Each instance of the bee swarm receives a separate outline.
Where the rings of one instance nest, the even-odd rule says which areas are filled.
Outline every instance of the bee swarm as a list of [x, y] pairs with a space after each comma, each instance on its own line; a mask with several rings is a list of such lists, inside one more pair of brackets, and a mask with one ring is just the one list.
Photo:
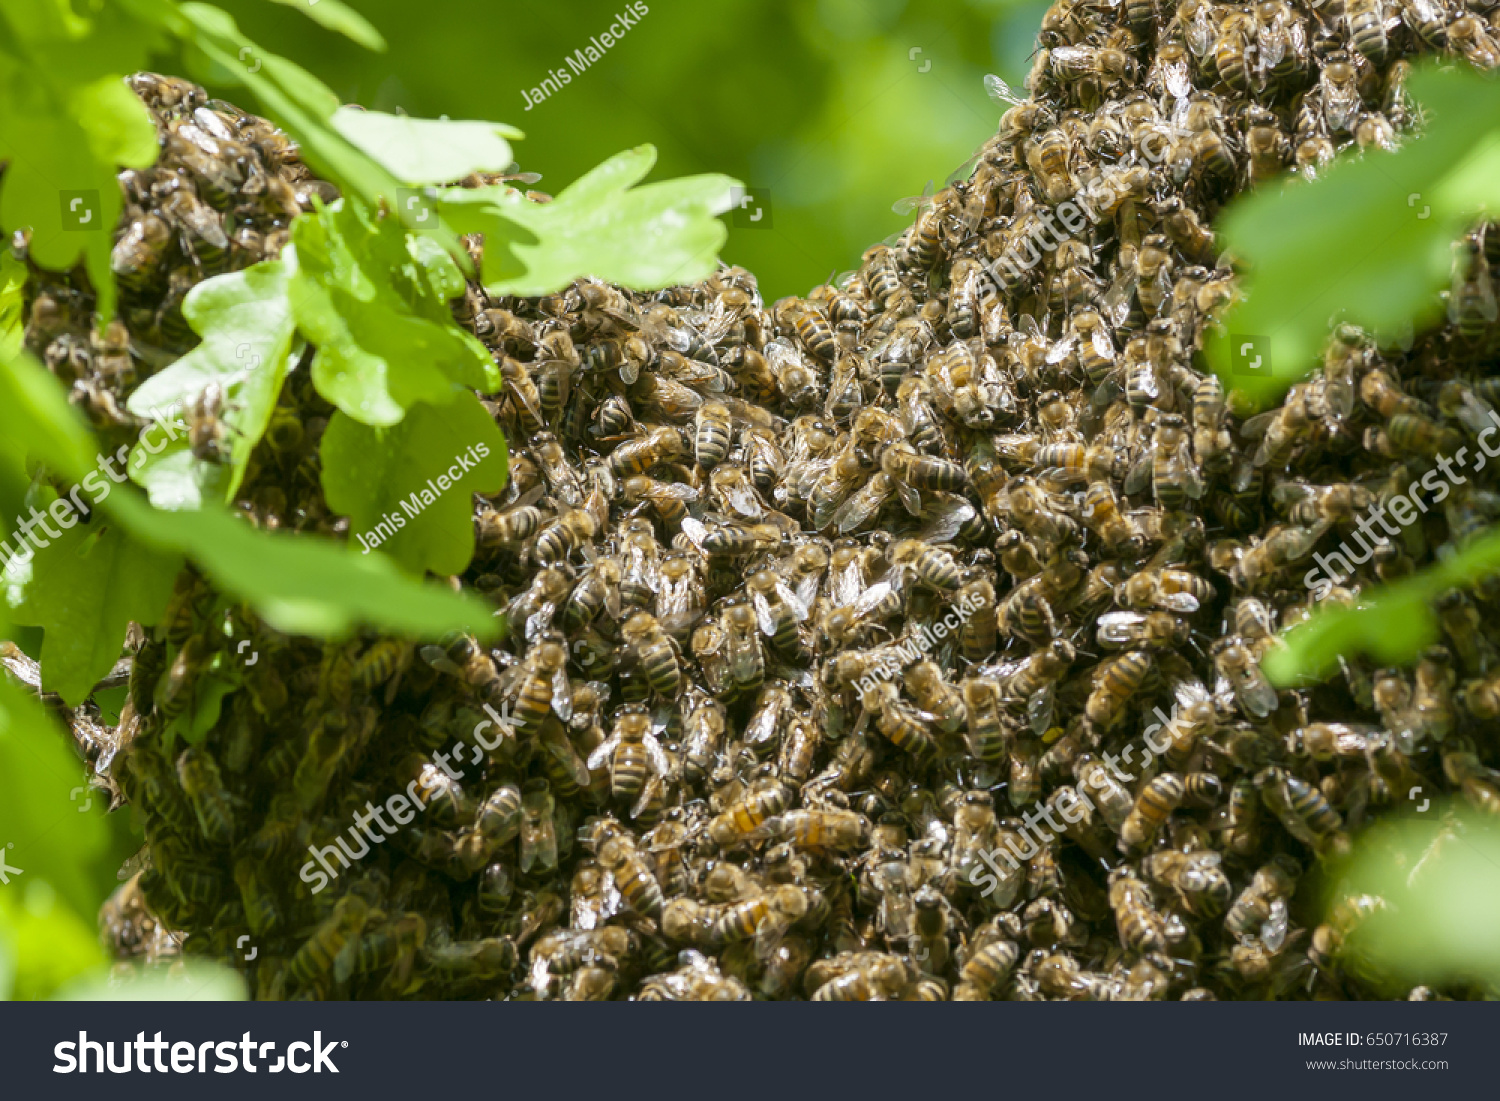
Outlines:
[[[944, 999], [1370, 997], [1381, 990], [1344, 938], [1381, 900], [1356, 898], [1320, 925], [1314, 881], [1372, 816], [1402, 807], [1414, 786], [1500, 808], [1486, 723], [1500, 713], [1493, 584], [1442, 598], [1443, 639], [1409, 672], [1352, 660], [1325, 686], [1277, 693], [1258, 669], [1275, 631], [1309, 614], [1311, 553], [1347, 542], [1355, 520], [1473, 438], [1493, 401], [1495, 233], [1475, 232], [1445, 327], [1389, 352], [1347, 325], [1336, 330], [1324, 366], [1274, 410], [1245, 423], [1194, 350], [1235, 293], [1208, 226], [1231, 195], [1286, 173], [1313, 176], [1343, 147], [1394, 146], [1417, 122], [1402, 90], [1410, 54], [1436, 50], [1494, 66], [1496, 20], [1480, 2], [1185, 3], [1173, 11], [1132, 0], [1119, 6], [1057, 3], [1046, 15], [1027, 100], [1008, 110], [969, 177], [932, 196], [897, 243], [872, 247], [849, 279], [765, 308], [749, 272], [727, 267], [702, 284], [640, 295], [588, 280], [540, 300], [490, 299], [474, 284], [454, 314], [492, 349], [506, 386], [486, 400], [512, 447], [511, 484], [474, 506], [478, 553], [460, 582], [504, 613], [510, 633], [494, 650], [463, 637], [435, 647], [370, 636], [336, 645], [277, 635], [237, 606], [226, 610], [191, 571], [136, 655], [113, 779], [145, 819], [150, 861], [106, 908], [102, 924], [121, 955], [169, 961], [174, 944], [243, 969], [257, 997], [399, 997]], [[291, 216], [332, 195], [270, 126], [167, 77], [131, 81], [159, 118], [162, 163], [120, 176], [128, 205], [114, 254], [123, 320], [92, 338], [86, 281], [37, 270], [27, 339], [116, 445], [140, 429], [123, 404], [134, 383], [189, 347], [180, 299], [197, 280], [277, 253]], [[300, 366], [292, 372], [238, 502], [248, 523], [347, 536], [319, 490], [317, 444], [332, 412]], [[1500, 514], [1488, 472], [1468, 480], [1330, 588], [1333, 601], [1420, 567]], [[205, 742], [165, 753], [162, 725], [185, 709], [226, 617], [260, 655]], [[423, 809], [378, 835], [366, 811], [407, 791]], [[216, 455], [215, 404], [193, 411], [195, 452]], [[1070, 237], [1049, 220], [1072, 200], [1096, 214]]]

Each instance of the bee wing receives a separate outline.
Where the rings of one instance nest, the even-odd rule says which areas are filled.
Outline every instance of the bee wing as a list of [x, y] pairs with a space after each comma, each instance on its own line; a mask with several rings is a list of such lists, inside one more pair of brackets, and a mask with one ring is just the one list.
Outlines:
[[723, 489], [723, 497], [732, 512], [750, 520], [759, 520], [766, 509], [750, 482], [746, 481]]
[[1116, 353], [1112, 342], [1105, 330], [1101, 327], [1093, 330], [1091, 335], [1090, 342], [1096, 354], [1108, 360], [1114, 360]]
[[1156, 601], [1158, 607], [1179, 614], [1192, 614], [1199, 610], [1200, 604], [1196, 597], [1188, 593], [1161, 594]]
[[1062, 362], [1066, 359], [1078, 342], [1078, 336], [1076, 332], [1070, 332], [1060, 340], [1052, 344], [1046, 354], [1045, 360], [1047, 364], [1054, 365]]
[[1279, 699], [1274, 688], [1257, 669], [1251, 671], [1252, 675], [1239, 681], [1233, 683], [1233, 695], [1246, 715], [1255, 719], [1264, 719], [1279, 707]]
[[544, 740], [545, 747], [563, 766], [572, 780], [584, 788], [591, 782], [590, 767], [582, 759], [566, 734], [559, 731]]
[[760, 630], [767, 637], [773, 637], [776, 632], [776, 623], [769, 602], [763, 593], [754, 590], [751, 594], [751, 601]]
[[1140, 613], [1129, 611], [1117, 611], [1101, 615], [1097, 622], [1097, 636], [1100, 642], [1121, 646], [1127, 645], [1138, 635], [1138, 629], [1146, 622], [1146, 617]]
[[1204, 484], [1197, 464], [1193, 461], [1187, 438], [1185, 437], [1177, 444], [1173, 458], [1173, 462], [1182, 481], [1186, 495], [1196, 500], [1202, 497], [1204, 490]]
[[745, 730], [745, 741], [747, 745], [754, 746], [770, 744], [774, 739], [780, 720], [780, 707], [766, 706], [758, 709], [747, 724]]
[[1123, 485], [1124, 493], [1129, 494], [1135, 494], [1143, 492], [1150, 483], [1153, 471], [1153, 460], [1152, 447], [1143, 447], [1128, 471]]
[[618, 736], [611, 735], [592, 751], [586, 761], [586, 766], [590, 771], [602, 767], [610, 757], [619, 742]]
[[808, 619], [810, 614], [810, 602], [804, 600], [798, 592], [794, 592], [783, 580], [778, 579], [775, 588], [778, 596], [790, 609], [794, 617], [799, 623]]
[[649, 734], [642, 740], [648, 756], [657, 776], [668, 776], [671, 771], [671, 763], [658, 738], [655, 734]]
[[789, 926], [784, 917], [773, 912], [767, 914], [758, 925], [755, 937], [755, 949], [757, 957], [762, 963], [770, 963], [775, 957], [781, 946]]
[[630, 817], [634, 819], [647, 809], [663, 785], [660, 775], [653, 775], [643, 784], [641, 794], [631, 808]]
[[1287, 902], [1283, 899], [1278, 897], [1271, 902], [1269, 918], [1261, 925], [1261, 939], [1267, 950], [1273, 953], [1278, 952], [1286, 941], [1289, 922]]
[[[515, 404], [524, 407], [525, 411], [535, 418], [539, 423], [545, 423], [545, 419], [539, 406], [531, 401], [527, 389], [507, 382], [506, 389]], [[525, 370], [524, 365], [521, 370]]]
[[1029, 727], [1035, 735], [1042, 736], [1051, 726], [1055, 708], [1055, 699], [1056, 691], [1054, 683], [1050, 682], [1031, 695], [1026, 704]]
[[1130, 313], [1130, 300], [1135, 291], [1138, 280], [1134, 272], [1122, 265], [1114, 277], [1100, 304], [1100, 314], [1113, 325], [1117, 327], [1123, 323]]
[[977, 517], [977, 511], [966, 499], [949, 494], [933, 495], [939, 499], [934, 501], [930, 500], [923, 514], [928, 521], [915, 537], [927, 543], [946, 543], [951, 541], [963, 527]]
[[685, 534], [697, 550], [703, 551], [703, 543], [709, 532], [707, 526], [695, 517], [689, 516], [681, 521], [680, 530]]
[[882, 471], [874, 474], [862, 489], [853, 494], [833, 513], [830, 522], [841, 535], [858, 528], [879, 512], [894, 492], [893, 480]]
[[995, 100], [1015, 105], [1021, 105], [1023, 101], [1019, 99], [1002, 78], [993, 74], [986, 74], [983, 81], [987, 94]]
[[559, 719], [565, 722], [572, 718], [573, 713], [572, 698], [572, 691], [565, 665], [555, 672], [552, 679], [552, 709]]
[[895, 481], [894, 484], [903, 505], [912, 516], [920, 516], [922, 505], [920, 493], [915, 489], [903, 481]]
[[336, 981], [341, 983], [347, 981], [353, 976], [358, 958], [358, 951], [362, 938], [357, 934], [348, 938], [338, 951], [334, 961], [334, 976]]
[[534, 643], [551, 630], [552, 619], [556, 610], [555, 603], [547, 602], [538, 611], [527, 617], [525, 624], [525, 636], [528, 646]]
[[149, 844], [143, 846], [133, 855], [125, 860], [117, 872], [117, 879], [123, 881], [128, 879], [135, 874], [152, 865], [150, 848]]
[[463, 670], [449, 658], [443, 647], [429, 644], [421, 646], [419, 652], [422, 657], [431, 666], [439, 671], [462, 679], [464, 675]]
[[853, 608], [856, 617], [865, 615], [877, 606], [893, 591], [894, 587], [891, 581], [887, 580], [865, 589], [855, 602]]

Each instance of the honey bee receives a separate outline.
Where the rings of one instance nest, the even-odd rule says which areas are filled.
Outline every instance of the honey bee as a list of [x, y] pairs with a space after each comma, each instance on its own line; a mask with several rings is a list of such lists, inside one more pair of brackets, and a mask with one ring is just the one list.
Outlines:
[[677, 429], [669, 426], [659, 426], [632, 440], [621, 444], [609, 455], [609, 470], [618, 477], [627, 477], [646, 473], [654, 466], [677, 458], [683, 450], [682, 435]]
[[1231, 636], [1217, 644], [1213, 655], [1216, 671], [1238, 706], [1251, 719], [1264, 719], [1280, 705], [1274, 688], [1260, 670], [1258, 660], [1251, 651]]
[[729, 683], [737, 693], [746, 694], [759, 688], [765, 674], [765, 654], [760, 642], [756, 613], [748, 603], [734, 603], [725, 608], [720, 617], [726, 673]]
[[180, 783], [193, 809], [206, 840], [215, 845], [226, 846], [233, 842], [236, 831], [236, 820], [231, 796], [225, 786], [218, 764], [203, 745], [188, 747], [178, 759], [177, 770]]
[[1253, 938], [1259, 940], [1272, 952], [1279, 951], [1286, 940], [1289, 925], [1287, 906], [1294, 892], [1302, 869], [1291, 857], [1281, 854], [1257, 870], [1251, 881], [1234, 901], [1225, 917], [1225, 930], [1243, 942]]
[[930, 731], [926, 714], [914, 710], [900, 700], [897, 688], [888, 682], [876, 683], [861, 699], [866, 711], [874, 716], [877, 729], [894, 745], [919, 759], [930, 757], [936, 750], [936, 743]]
[[1083, 795], [1092, 802], [1108, 826], [1118, 834], [1132, 812], [1134, 801], [1121, 782], [1116, 779], [1099, 759], [1090, 754], [1083, 754], [1074, 763], [1073, 774]]
[[1100, 663], [1094, 679], [1094, 684], [1085, 706], [1085, 715], [1093, 725], [1106, 729], [1112, 727], [1123, 717], [1126, 704], [1141, 688], [1155, 667], [1155, 660], [1149, 651], [1136, 650], [1128, 652]]
[[1062, 130], [1055, 128], [1043, 132], [1036, 140], [1026, 139], [1022, 144], [1026, 163], [1039, 187], [1049, 203], [1055, 206], [1072, 197], [1077, 192], [1077, 182], [1071, 171], [1072, 142]]
[[1232, 887], [1222, 868], [1221, 853], [1205, 850], [1186, 852], [1168, 850], [1147, 855], [1141, 864], [1147, 877], [1173, 890], [1186, 909], [1198, 917], [1215, 918], [1229, 906]]
[[331, 913], [313, 932], [287, 963], [286, 975], [299, 986], [306, 988], [323, 988], [330, 977], [342, 983], [353, 974], [361, 932], [370, 916], [370, 906], [361, 896], [351, 893], [340, 898]]
[[597, 857], [600, 865], [612, 876], [623, 899], [635, 912], [654, 918], [661, 917], [664, 900], [660, 886], [647, 863], [623, 836], [615, 836], [604, 842], [598, 849]]
[[817, 849], [835, 851], [849, 851], [861, 848], [867, 844], [870, 832], [870, 823], [862, 816], [852, 812], [829, 808], [808, 808], [788, 811], [768, 819], [751, 833], [751, 837], [764, 838], [787, 843], [801, 849]]
[[520, 837], [521, 841], [520, 869], [524, 874], [536, 867], [541, 873], [556, 868], [558, 859], [558, 841], [555, 822], [556, 802], [545, 778], [532, 778], [522, 788]]
[[776, 780], [758, 783], [709, 822], [706, 828], [708, 839], [721, 848], [727, 848], [754, 839], [754, 835], [767, 820], [785, 811], [790, 803], [790, 792]]
[[1318, 848], [1341, 828], [1342, 818], [1317, 788], [1282, 768], [1272, 766], [1257, 774], [1254, 779], [1264, 801], [1291, 835], [1305, 844]]
[[536, 646], [521, 667], [513, 712], [513, 729], [518, 737], [524, 737], [539, 728], [550, 712], [566, 722], [572, 715], [572, 691], [566, 668], [568, 653], [566, 646], [557, 638], [548, 638]]
[[1189, 634], [1187, 622], [1167, 611], [1155, 611], [1146, 613], [1119, 611], [1100, 616], [1097, 622], [1097, 640], [1102, 647], [1114, 649], [1138, 648], [1150, 650], [1174, 649], [1186, 643]]
[[1020, 950], [1014, 941], [1003, 937], [991, 926], [977, 930], [973, 942], [962, 963], [953, 995], [955, 1001], [988, 1000], [1011, 973], [1020, 957]]
[[1483, 765], [1468, 739], [1449, 739], [1443, 745], [1442, 762], [1444, 774], [1448, 781], [1458, 787], [1467, 801], [1478, 810], [1487, 814], [1500, 814], [1500, 772]]
[[589, 769], [596, 769], [608, 762], [612, 797], [618, 800], [635, 801], [631, 816], [636, 818], [645, 807], [653, 787], [659, 785], [669, 773], [667, 758], [652, 728], [648, 710], [638, 705], [630, 705], [617, 713], [612, 734], [590, 754], [587, 763]]
[[783, 328], [795, 334], [797, 338], [809, 354], [826, 363], [833, 360], [838, 349], [834, 332], [824, 314], [815, 306], [803, 300], [789, 299], [778, 304], [775, 313]]
[[798, 625], [809, 617], [809, 610], [801, 600], [772, 569], [762, 569], [747, 578], [746, 584], [760, 629], [780, 655], [790, 661], [804, 663], [809, 655]]
[[1160, 952], [1166, 949], [1168, 935], [1167, 922], [1155, 907], [1149, 887], [1126, 868], [1122, 873], [1112, 874], [1109, 890], [1109, 901], [1114, 913], [1122, 946], [1129, 950], [1142, 953]]
[[1336, 51], [1325, 58], [1317, 90], [1322, 118], [1330, 132], [1335, 134], [1350, 130], [1360, 109], [1361, 99], [1358, 89], [1358, 71], [1345, 51]]
[[1141, 787], [1130, 813], [1120, 829], [1120, 844], [1122, 851], [1149, 847], [1166, 821], [1183, 801], [1185, 790], [1182, 776], [1171, 772], [1159, 774]]

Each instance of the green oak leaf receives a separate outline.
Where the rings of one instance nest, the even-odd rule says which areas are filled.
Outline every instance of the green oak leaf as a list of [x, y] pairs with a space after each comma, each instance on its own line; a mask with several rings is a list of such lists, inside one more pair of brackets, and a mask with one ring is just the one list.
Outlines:
[[[90, 924], [104, 894], [87, 874], [91, 862], [104, 856], [109, 844], [103, 814], [107, 799], [100, 793], [87, 791], [85, 768], [72, 751], [67, 737], [30, 692], [0, 672], [0, 838], [7, 864], [23, 870], [11, 883], [24, 889], [30, 880], [50, 885]], [[0, 896], [14, 898], [17, 891], [0, 891]], [[24, 954], [19, 962], [23, 974], [28, 969]]]
[[83, 524], [69, 511], [74, 526], [60, 529], [60, 538], [38, 537], [48, 545], [37, 547], [31, 559], [12, 559], [5, 569], [6, 585], [18, 587], [22, 597], [12, 616], [18, 624], [43, 628], [45, 634], [40, 658], [43, 689], [58, 693], [70, 707], [79, 704], [121, 656], [127, 625], [133, 620], [148, 626], [157, 623], [171, 596], [174, 580], [182, 564], [181, 555], [146, 546], [132, 538], [122, 526], [95, 515], [93, 523]]
[[401, 180], [411, 184], [439, 184], [457, 181], [474, 172], [503, 172], [514, 159], [508, 139], [521, 139], [522, 132], [505, 124], [473, 120], [421, 119], [343, 106], [333, 116], [332, 123], [335, 129]]
[[723, 175], [708, 174], [636, 186], [655, 164], [656, 150], [644, 144], [610, 158], [564, 190], [551, 202], [536, 204], [512, 188], [450, 189], [439, 194], [439, 208], [445, 219], [462, 233], [484, 232], [486, 239], [482, 278], [489, 293], [533, 296], [555, 292], [587, 275], [642, 291], [704, 279], [716, 269], [718, 252], [728, 233], [716, 216], [730, 209], [737, 181]]
[[1415, 985], [1500, 981], [1500, 924], [1493, 919], [1500, 902], [1500, 833], [1492, 817], [1480, 815], [1460, 799], [1413, 814], [1379, 820], [1362, 836], [1330, 901], [1330, 911], [1342, 900], [1362, 895], [1378, 897], [1383, 905], [1369, 912], [1345, 935], [1344, 954], [1368, 963], [1389, 987], [1387, 996], [1398, 997]]
[[[140, 385], [128, 400], [128, 408], [138, 416], [161, 422], [181, 412], [212, 384], [222, 389], [227, 464], [194, 459], [185, 439], [176, 440], [171, 453], [152, 454], [143, 439], [131, 457], [131, 476], [148, 491], [154, 505], [164, 508], [199, 507], [204, 493], [229, 501], [238, 492], [252, 451], [266, 430], [291, 360], [295, 330], [288, 290], [296, 265], [294, 249], [287, 249], [280, 260], [263, 262], [244, 270], [214, 277], [195, 286], [182, 303], [184, 316], [203, 340], [192, 351]], [[152, 446], [163, 444], [164, 428], [152, 428]]]
[[54, 998], [60, 1001], [153, 1001], [188, 1002], [247, 1001], [248, 992], [244, 978], [230, 966], [208, 960], [184, 960], [181, 969], [175, 966], [169, 970], [140, 970], [123, 979], [105, 970], [83, 975], [59, 989]]
[[1291, 181], [1279, 189], [1263, 189], [1231, 205], [1222, 222], [1222, 240], [1243, 266], [1244, 300], [1230, 310], [1217, 333], [1205, 334], [1204, 352], [1225, 383], [1261, 403], [1272, 401], [1317, 364], [1334, 319], [1362, 326], [1383, 343], [1392, 343], [1440, 316], [1437, 294], [1453, 277], [1453, 243], [1483, 209], [1500, 208], [1500, 134], [1493, 122], [1500, 114], [1500, 83], [1465, 67], [1441, 71], [1430, 64], [1413, 73], [1409, 90], [1422, 107], [1426, 128], [1394, 154], [1371, 152], [1333, 164], [1316, 182]]
[[27, 276], [26, 266], [7, 248], [0, 252], [0, 359], [7, 359], [20, 351], [24, 340], [25, 311], [25, 296], [24, 287]]
[[157, 150], [155, 125], [148, 111], [123, 82], [124, 74], [143, 67], [156, 30], [116, 5], [93, 5], [86, 16], [65, 5], [34, 0], [0, 0], [0, 13], [11, 32], [0, 46], [0, 101], [7, 107], [0, 115], [0, 159], [9, 161], [0, 192], [0, 223], [7, 231], [31, 227], [30, 256], [40, 267], [68, 270], [82, 259], [98, 295], [98, 311], [104, 318], [114, 314], [115, 290], [109, 262], [113, 231], [123, 203], [115, 177], [118, 166], [144, 168], [155, 162]]
[[414, 581], [383, 555], [365, 555], [332, 540], [310, 535], [261, 532], [217, 505], [197, 511], [164, 512], [151, 509], [127, 487], [120, 487], [108, 500], [108, 509], [142, 541], [188, 554], [221, 591], [237, 600], [247, 602], [273, 627], [286, 633], [340, 638], [364, 624], [397, 634], [433, 638], [460, 629], [488, 639], [498, 634], [501, 626], [490, 605], [472, 596], [456, 594], [438, 584]]
[[342, 34], [359, 45], [376, 52], [386, 52], [387, 43], [376, 28], [364, 17], [339, 0], [271, 0], [271, 2], [298, 9], [324, 28]]
[[133, 481], [144, 488], [153, 507], [165, 510], [199, 509], [209, 502], [221, 502], [229, 499], [230, 468], [201, 460], [194, 455], [185, 425], [170, 421], [148, 427], [128, 458], [127, 470]]
[[[416, 637], [438, 637], [455, 630], [470, 630], [482, 638], [496, 637], [502, 625], [485, 601], [411, 579], [383, 556], [359, 554], [334, 541], [313, 536], [260, 532], [218, 505], [206, 504], [202, 510], [170, 512], [152, 509], [129, 485], [111, 485], [105, 496], [88, 498], [134, 539], [162, 553], [189, 555], [228, 596], [251, 603], [259, 614], [280, 631], [322, 636], [346, 634], [361, 624]], [[0, 408], [18, 411], [6, 424], [18, 431], [26, 451], [69, 480], [105, 485], [105, 478], [93, 468], [95, 448], [78, 412], [68, 404], [58, 379], [25, 353], [0, 362]], [[6, 586], [9, 592], [24, 591], [23, 578]]]
[[299, 330], [319, 348], [310, 370], [317, 391], [351, 418], [375, 427], [397, 424], [410, 406], [420, 402], [444, 403], [458, 385], [493, 393], [500, 385], [498, 370], [486, 348], [454, 322], [446, 301], [463, 282], [455, 264], [438, 250], [411, 246], [400, 224], [392, 219], [372, 220], [357, 203], [342, 202], [296, 219], [293, 230], [299, 265], [290, 285], [291, 304]]
[[1500, 530], [1493, 529], [1469, 542], [1456, 554], [1398, 582], [1362, 592], [1357, 605], [1320, 605], [1310, 618], [1281, 635], [1281, 644], [1268, 652], [1261, 666], [1267, 677], [1280, 686], [1319, 682], [1336, 668], [1338, 657], [1369, 653], [1381, 665], [1401, 665], [1413, 659], [1438, 636], [1438, 625], [1431, 604], [1444, 591], [1462, 587], [1500, 570]]
[[[202, 741], [216, 725], [221, 714], [224, 697], [242, 686], [241, 664], [225, 651], [218, 651], [206, 669], [202, 669], [192, 684], [192, 695], [189, 707], [167, 724], [163, 731], [167, 746], [172, 746], [174, 737], [181, 737], [186, 744], [196, 744]], [[177, 655], [177, 647], [168, 647], [168, 665]]]
[[225, 80], [246, 86], [260, 100], [265, 113], [296, 138], [308, 163], [347, 194], [356, 196], [371, 210], [392, 210], [413, 234], [433, 237], [449, 255], [465, 266], [469, 263], [467, 253], [452, 228], [441, 218], [432, 218], [430, 210], [406, 208], [399, 201], [402, 184], [380, 164], [336, 131], [330, 122], [339, 105], [337, 96], [307, 71], [255, 43], [240, 32], [232, 17], [217, 8], [203, 3], [181, 3], [176, 10], [183, 38], [218, 67]]
[[[350, 531], [361, 545], [371, 544], [415, 571], [447, 576], [462, 573], [474, 556], [473, 493], [494, 494], [504, 487], [507, 473], [505, 442], [488, 411], [471, 393], [462, 392], [446, 405], [414, 405], [400, 423], [390, 428], [372, 428], [339, 413], [332, 418], [321, 443], [322, 483], [330, 509], [350, 517]], [[376, 525], [383, 523], [394, 532], [376, 532]]]

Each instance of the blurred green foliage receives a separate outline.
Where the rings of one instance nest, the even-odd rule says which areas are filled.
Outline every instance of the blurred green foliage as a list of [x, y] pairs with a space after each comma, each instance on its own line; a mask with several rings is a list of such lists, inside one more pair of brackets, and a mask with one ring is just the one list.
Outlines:
[[1018, 88], [1025, 74], [1045, 0], [730, 0], [709, 5], [682, 0], [645, 0], [649, 12], [595, 63], [531, 110], [522, 96], [608, 27], [627, 5], [609, 0], [571, 0], [567, 5], [463, 0], [418, 6], [398, 0], [346, 0], [387, 39], [389, 51], [377, 55], [313, 24], [297, 11], [260, 0], [231, 0], [224, 4], [247, 34], [313, 71], [346, 101], [382, 111], [507, 122], [527, 134], [515, 147], [522, 168], [545, 175], [538, 188], [554, 194], [621, 148], [652, 142], [661, 154], [650, 181], [708, 172], [723, 173], [770, 192], [771, 226], [732, 227], [722, 256], [755, 272], [767, 299], [805, 291], [834, 272], [856, 267], [862, 250], [911, 222], [891, 212], [893, 201], [942, 182], [992, 136], [1003, 106], [987, 98], [981, 77], [993, 71]]
[[1424, 812], [1378, 823], [1361, 837], [1360, 846], [1330, 900], [1329, 919], [1344, 932], [1344, 961], [1388, 982], [1393, 993], [1417, 984], [1441, 985], [1478, 983], [1491, 992], [1500, 987], [1500, 829], [1493, 818], [1476, 814], [1460, 803], [1449, 805], [1435, 803]]

